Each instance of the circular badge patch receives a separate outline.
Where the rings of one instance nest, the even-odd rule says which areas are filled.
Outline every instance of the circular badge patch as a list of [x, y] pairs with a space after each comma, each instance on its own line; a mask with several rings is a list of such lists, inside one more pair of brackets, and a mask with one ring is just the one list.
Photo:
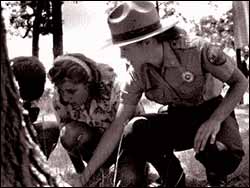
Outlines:
[[216, 46], [210, 46], [208, 49], [207, 54], [207, 58], [210, 63], [214, 65], [224, 65], [222, 64], [226, 63], [226, 57], [224, 53], [223, 52], [220, 47]]
[[182, 75], [182, 79], [187, 82], [192, 82], [194, 79], [194, 77], [193, 73], [189, 72], [191, 71], [185, 71], [187, 72], [183, 72]]

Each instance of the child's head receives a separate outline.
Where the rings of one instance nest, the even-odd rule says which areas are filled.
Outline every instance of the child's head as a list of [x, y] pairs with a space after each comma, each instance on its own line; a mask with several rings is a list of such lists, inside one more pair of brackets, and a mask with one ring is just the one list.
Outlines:
[[89, 99], [99, 95], [98, 92], [100, 80], [100, 73], [97, 69], [96, 62], [82, 54], [76, 53], [72, 53], [70, 54], [66, 54], [58, 57], [54, 60], [53, 67], [49, 70], [48, 75], [52, 83], [54, 84], [58, 91], [61, 102], [65, 104], [69, 103], [75, 105], [83, 104]]
[[46, 73], [45, 68], [38, 58], [31, 56], [21, 56], [15, 58], [11, 60], [13, 63], [12, 67], [15, 78], [17, 82], [18, 82], [20, 95], [23, 100], [27, 101], [31, 101], [39, 99], [42, 95], [43, 94], [46, 80]]

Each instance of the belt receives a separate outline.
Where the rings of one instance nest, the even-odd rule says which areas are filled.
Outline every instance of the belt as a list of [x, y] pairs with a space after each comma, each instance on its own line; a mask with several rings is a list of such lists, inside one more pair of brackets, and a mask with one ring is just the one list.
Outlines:
[[168, 104], [169, 107], [174, 108], [188, 108], [197, 107], [205, 105], [214, 101], [221, 100], [223, 98], [220, 94], [219, 96], [214, 97], [207, 100], [202, 101], [201, 103], [193, 104], [187, 104], [189, 103], [184, 104], [172, 103]]

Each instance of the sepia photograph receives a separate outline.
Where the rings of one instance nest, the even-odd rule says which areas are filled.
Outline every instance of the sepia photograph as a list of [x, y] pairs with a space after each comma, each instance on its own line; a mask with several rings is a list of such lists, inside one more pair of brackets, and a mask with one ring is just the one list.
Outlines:
[[1, 187], [249, 187], [249, 1], [62, 1], [1, 1]]

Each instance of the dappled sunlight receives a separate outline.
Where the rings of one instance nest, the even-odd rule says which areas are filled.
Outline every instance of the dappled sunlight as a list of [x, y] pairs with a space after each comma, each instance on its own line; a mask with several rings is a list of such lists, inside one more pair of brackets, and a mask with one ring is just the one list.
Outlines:
[[235, 109], [235, 111], [236, 117], [239, 124], [240, 133], [243, 134], [245, 134], [248, 130], [249, 132], [249, 105], [241, 105], [239, 106]]
[[58, 141], [57, 146], [51, 154], [48, 160], [48, 162], [52, 170], [58, 174], [61, 174], [64, 178], [67, 174], [71, 174], [75, 173], [75, 170], [66, 151], [62, 146], [59, 140]]

